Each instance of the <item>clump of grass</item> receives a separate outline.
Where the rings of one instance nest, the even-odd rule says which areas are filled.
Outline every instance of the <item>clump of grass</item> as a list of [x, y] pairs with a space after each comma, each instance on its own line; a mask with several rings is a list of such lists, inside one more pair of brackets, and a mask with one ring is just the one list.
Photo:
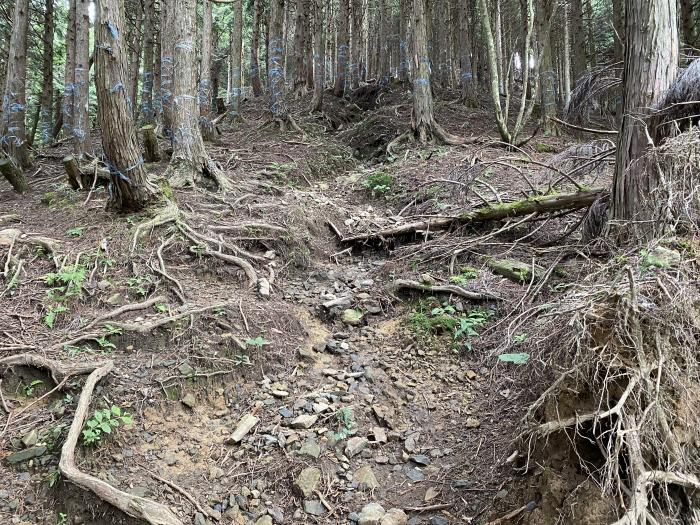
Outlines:
[[392, 175], [382, 171], [376, 171], [369, 175], [362, 183], [363, 187], [370, 191], [373, 197], [386, 197], [391, 191], [396, 181]]

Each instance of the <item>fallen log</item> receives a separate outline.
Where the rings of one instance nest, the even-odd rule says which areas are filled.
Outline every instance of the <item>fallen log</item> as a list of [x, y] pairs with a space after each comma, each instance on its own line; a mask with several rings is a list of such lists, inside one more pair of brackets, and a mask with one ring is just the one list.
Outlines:
[[529, 198], [508, 203], [495, 204], [464, 212], [457, 216], [436, 218], [422, 221], [407, 223], [373, 232], [344, 237], [340, 241], [346, 243], [353, 243], [373, 241], [380, 241], [388, 238], [428, 231], [441, 230], [454, 224], [467, 225], [500, 220], [537, 213], [537, 214], [554, 212], [571, 211], [589, 207], [599, 198], [607, 195], [607, 190], [602, 188], [592, 188], [569, 193], [553, 193]]

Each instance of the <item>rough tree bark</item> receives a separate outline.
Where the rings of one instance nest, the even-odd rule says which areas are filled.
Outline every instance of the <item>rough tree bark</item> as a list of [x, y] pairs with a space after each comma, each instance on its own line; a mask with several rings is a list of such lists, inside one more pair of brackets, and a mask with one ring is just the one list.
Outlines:
[[261, 0], [253, 0], [252, 27], [250, 58], [250, 78], [253, 95], [257, 97], [262, 94], [262, 87], [260, 77], [259, 59], [258, 58], [260, 43], [260, 28]]
[[337, 37], [337, 47], [336, 70], [335, 83], [333, 93], [336, 97], [343, 97], [345, 89], [347, 70], [348, 65], [349, 43], [348, 29], [349, 21], [349, 4], [350, 0], [339, 0], [338, 24]]
[[102, 139], [104, 154], [110, 170], [110, 186], [108, 208], [118, 211], [139, 211], [158, 195], [155, 189], [148, 181], [146, 170], [140, 154], [133, 122], [130, 103], [125, 81], [128, 77], [127, 60], [128, 47], [124, 35], [124, 18], [119, 0], [100, 0], [96, 5], [95, 21], [96, 33], [95, 79], [98, 102], [98, 116]]
[[[89, 10], [90, 0], [76, 0], [75, 33], [75, 53], [73, 113], [73, 152], [79, 160], [91, 148], [89, 113], [89, 57], [90, 53], [89, 44], [89, 31], [90, 27]], [[123, 78], [124, 86], [127, 86], [127, 79]]]
[[564, 34], [563, 53], [563, 65], [562, 63], [563, 75], [564, 104], [568, 106], [571, 96], [571, 66], [570, 43], [570, 31], [569, 8], [568, 3], [565, 3], [563, 17], [564, 26], [563, 30]]
[[413, 0], [413, 61], [414, 71], [413, 88], [412, 129], [414, 137], [421, 143], [433, 142], [437, 141], [452, 144], [463, 143], [460, 139], [449, 134], [439, 126], [434, 117], [434, 104], [431, 86], [431, 79], [430, 62], [428, 54], [427, 20], [426, 11], [426, 0]]
[[154, 123], [153, 101], [154, 83], [154, 57], [156, 36], [155, 25], [155, 0], [144, 0], [144, 38], [143, 71], [140, 109], [142, 122], [146, 125], [150, 125]]
[[295, 23], [294, 37], [291, 69], [292, 89], [293, 95], [298, 98], [304, 94], [306, 78], [305, 80], [304, 61], [305, 27], [308, 15], [305, 11], [307, 7], [305, 0], [296, 0]]
[[165, 137], [172, 139], [173, 133], [173, 51], [175, 36], [173, 28], [172, 29], [174, 15], [173, 10], [173, 0], [161, 0], [160, 4], [161, 8], [160, 23], [160, 45], [161, 49], [160, 74], [160, 111], [162, 130]]
[[697, 3], [692, 0], [680, 0], [682, 33], [683, 37], [683, 43], [685, 46], [696, 47], [696, 23], [694, 10]]
[[662, 93], [670, 86], [677, 72], [679, 52], [679, 39], [677, 25], [676, 3], [665, 0], [635, 0], [627, 2], [626, 23], [626, 45], [623, 81], [624, 89], [624, 111], [621, 129], [618, 135], [617, 153], [610, 214], [610, 233], [620, 242], [648, 240], [664, 233], [670, 224], [666, 206], [665, 189], [662, 185], [657, 168], [653, 160], [645, 157], [653, 141], [654, 130], [647, 130], [644, 120]]
[[404, 82], [408, 82], [409, 68], [410, 70], [409, 36], [410, 32], [409, 11], [411, 0], [400, 0], [399, 15], [399, 54], [398, 77], [399, 81]]
[[271, 0], [270, 8], [268, 58], [269, 63], [268, 70], [270, 123], [279, 127], [281, 131], [286, 131], [289, 126], [301, 131], [289, 113], [285, 98], [286, 92], [284, 62], [283, 26], [285, 7], [285, 0]]
[[142, 37], [143, 8], [141, 0], [134, 0], [134, 22], [130, 32], [129, 58], [128, 67], [129, 80], [128, 87], [129, 99], [134, 117], [136, 116], [138, 108], [138, 82], [140, 67]]
[[467, 2], [458, 0], [458, 16], [459, 26], [462, 28], [457, 37], [459, 42], [459, 63], [461, 96], [461, 100], [469, 107], [477, 107], [478, 103], [473, 77], [471, 57], [471, 49], [469, 36], [465, 30], [469, 24], [469, 15]]
[[615, 33], [614, 38], [614, 58], [615, 62], [622, 62], [624, 58], [625, 20], [625, 0], [613, 0], [612, 4], [613, 8], [613, 28]]
[[361, 44], [361, 39], [364, 14], [363, 4], [362, 0], [351, 0], [352, 12], [352, 27], [350, 49], [351, 55], [351, 59], [349, 67], [350, 81], [350, 85], [351, 89], [355, 89], [359, 87], [360, 77], [360, 65], [362, 61]]
[[583, 26], [583, 13], [582, 0], [571, 0], [571, 18], [573, 38], [572, 40], [573, 50], [572, 58], [573, 80], [574, 86], [586, 69], [586, 35]]
[[178, 187], [197, 184], [213, 186], [223, 191], [230, 189], [230, 183], [218, 166], [213, 162], [206, 151], [198, 122], [199, 112], [196, 95], [197, 85], [196, 48], [196, 0], [169, 0], [167, 8], [167, 26], [163, 28], [163, 33], [168, 35], [168, 41], [173, 42], [172, 51], [173, 68], [172, 73], [172, 135], [173, 153], [166, 174], [172, 186]]
[[326, 43], [325, 38], [324, 21], [324, 0], [314, 0], [313, 35], [313, 59], [314, 91], [311, 106], [311, 112], [322, 112], [325, 72], [325, 47]]
[[556, 117], [556, 77], [553, 66], [551, 39], [551, 27], [553, 18], [556, 13], [556, 2], [552, 0], [539, 0], [536, 11], [536, 19], [538, 50], [538, 63], [540, 82], [540, 124], [546, 135], [558, 135], [559, 131], [557, 125], [550, 117]]
[[62, 104], [62, 125], [64, 138], [72, 137], [73, 131], [73, 122], [75, 79], [75, 30], [76, 0], [69, 0], [67, 25], [66, 29], [65, 46], [64, 88]]
[[211, 76], [212, 54], [212, 39], [213, 9], [211, 0], [203, 0], [203, 22], [201, 36], [201, 54], [198, 99], [200, 116], [199, 120], [202, 136], [205, 140], [210, 141], [214, 140], [216, 136], [216, 132], [212, 120], [212, 87]]
[[[241, 58], [242, 50], [243, 28], [243, 19], [242, 0], [234, 0], [233, 5], [233, 20], [230, 55], [231, 65], [231, 77], [230, 98], [229, 115], [232, 121], [237, 122], [242, 120], [240, 111], [241, 91], [241, 79], [242, 63]], [[255, 53], [255, 64], [251, 66], [251, 80], [253, 80], [253, 69], [254, 69], [259, 88], [259, 79], [257, 76], [257, 50]], [[254, 52], [251, 51], [251, 57]]]
[[44, 29], [42, 38], [43, 48], [43, 60], [42, 64], [43, 72], [43, 85], [39, 104], [40, 108], [39, 113], [39, 127], [42, 144], [48, 144], [52, 139], [53, 117], [53, 69], [54, 49], [53, 45], [54, 31], [54, 0], [46, 0], [44, 10]]
[[0, 131], [0, 137], [2, 148], [16, 168], [17, 175], [12, 178], [17, 180], [13, 185], [15, 191], [22, 193], [26, 190], [26, 180], [20, 169], [31, 167], [31, 163], [28, 152], [25, 121], [26, 105], [27, 42], [29, 15], [29, 0], [16, 0], [13, 19], [13, 31], [10, 39], [9, 52], [2, 105], [2, 125]]

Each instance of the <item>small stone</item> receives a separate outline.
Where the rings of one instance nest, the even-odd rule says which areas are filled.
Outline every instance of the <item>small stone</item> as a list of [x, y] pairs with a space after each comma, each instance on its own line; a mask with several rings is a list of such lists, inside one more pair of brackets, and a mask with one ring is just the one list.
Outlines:
[[38, 457], [42, 456], [48, 449], [44, 446], [34, 446], [15, 453], [11, 454], [5, 458], [8, 463], [15, 464], [19, 463]]
[[256, 520], [255, 525], [272, 525], [273, 521], [272, 517], [268, 515], [265, 515], [261, 516]]
[[290, 395], [288, 391], [282, 390], [272, 390], [271, 393], [274, 397], [279, 398], [285, 398], [289, 396]]
[[282, 417], [287, 418], [292, 418], [294, 414], [292, 410], [291, 410], [287, 407], [282, 407], [279, 409], [279, 413]]
[[191, 376], [195, 374], [195, 369], [187, 362], [185, 362], [178, 366], [178, 371], [183, 375], [188, 377]]
[[506, 489], [502, 489], [495, 494], [494, 498], [497, 499], [503, 499], [508, 495], [508, 491]]
[[313, 415], [304, 414], [295, 418], [290, 424], [291, 427], [295, 429], [308, 429], [312, 427], [316, 422], [319, 416]]
[[197, 404], [195, 396], [191, 393], [189, 393], [183, 397], [181, 401], [182, 401], [182, 403], [190, 408], [194, 408]]
[[299, 455], [303, 456], [307, 456], [315, 458], [319, 458], [321, 452], [321, 448], [317, 442], [313, 440], [309, 440], [302, 445], [298, 452]]
[[169, 452], [165, 454], [164, 458], [163, 458], [166, 463], [166, 465], [171, 466], [175, 465], [178, 463], [178, 459], [177, 455], [172, 452]]
[[371, 429], [371, 434], [373, 437], [375, 443], [386, 443], [388, 442], [386, 431], [382, 427], [376, 426]]
[[195, 514], [194, 525], [206, 525], [207, 521], [205, 517], [202, 513], [198, 512]]
[[330, 407], [328, 404], [324, 403], [313, 403], [312, 408], [314, 413], [319, 414], [328, 410]]
[[408, 517], [402, 509], [392, 508], [387, 511], [385, 515], [381, 518], [380, 525], [406, 525], [408, 521]]
[[405, 471], [407, 477], [413, 481], [414, 482], [420, 482], [424, 480], [425, 479], [425, 475], [423, 472], [416, 468], [407, 468]]
[[480, 423], [481, 424], [479, 419], [473, 417], [469, 417], [466, 421], [466, 428], [470, 428], [471, 429], [480, 427]]
[[29, 433], [23, 436], [21, 440], [25, 447], [31, 447], [35, 445], [38, 441], [38, 432], [36, 429], [32, 429]]
[[362, 322], [363, 315], [361, 311], [356, 309], [349, 308], [343, 311], [341, 318], [343, 323], [349, 326], [359, 326]]
[[360, 491], [370, 491], [376, 489], [379, 484], [372, 470], [369, 466], [363, 466], [354, 473], [353, 478], [353, 487]]
[[471, 484], [470, 480], [466, 479], [458, 479], [460, 480], [455, 480], [452, 485], [456, 489], [469, 487]]
[[363, 437], [354, 437], [349, 439], [348, 438], [344, 452], [347, 457], [351, 458], [359, 454], [369, 443], [367, 439]]
[[387, 456], [382, 455], [380, 456], [376, 456], [375, 458], [375, 462], [378, 464], [387, 464], [389, 461], [389, 457]]
[[316, 467], [308, 467], [303, 469], [294, 481], [294, 488], [305, 498], [310, 497], [313, 493], [321, 479], [321, 470]]
[[258, 290], [259, 294], [263, 297], [270, 297], [271, 287], [269, 280], [265, 278], [259, 278], [257, 283], [258, 285]]
[[269, 508], [268, 508], [267, 512], [272, 518], [275, 523], [283, 523], [284, 521], [284, 514], [283, 510], [279, 507], [274, 506]]
[[422, 466], [426, 466], [430, 464], [431, 462], [430, 458], [427, 455], [423, 454], [415, 454], [410, 457], [411, 461], [412, 461], [417, 464]]
[[363, 507], [358, 516], [358, 525], [380, 525], [382, 519], [386, 513], [386, 511], [379, 503], [369, 503]]
[[424, 501], [427, 502], [431, 501], [436, 498], [439, 494], [439, 491], [433, 487], [429, 487], [426, 491], [424, 498]]
[[230, 438], [230, 440], [236, 443], [241, 442], [251, 429], [259, 422], [259, 418], [249, 413], [243, 416], [239, 421], [236, 428]]
[[215, 466], [213, 466], [209, 468], [208, 477], [209, 475], [209, 480], [211, 481], [215, 480], [224, 476], [224, 472], [222, 468]]
[[317, 500], [304, 500], [303, 504], [304, 510], [307, 514], [318, 516], [323, 516], [326, 512], [326, 508], [321, 501]]
[[429, 523], [432, 525], [449, 525], [448, 519], [443, 516], [439, 515], [434, 515], [429, 518]]

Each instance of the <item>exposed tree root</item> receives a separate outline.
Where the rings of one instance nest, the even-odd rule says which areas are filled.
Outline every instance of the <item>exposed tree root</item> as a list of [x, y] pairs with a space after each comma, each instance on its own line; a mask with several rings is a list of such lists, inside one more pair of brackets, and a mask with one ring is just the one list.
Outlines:
[[265, 129], [269, 127], [276, 128], [283, 132], [287, 132], [290, 128], [300, 133], [304, 138], [306, 135], [304, 130], [300, 127], [296, 121], [290, 114], [287, 114], [283, 116], [276, 116], [272, 117], [265, 122], [260, 126], [260, 129]]
[[109, 324], [124, 331], [145, 334], [149, 333], [157, 328], [190, 316], [203, 313], [214, 310], [229, 307], [230, 303], [221, 303], [198, 308], [194, 308], [168, 317], [157, 319], [151, 322], [140, 323], [126, 322], [113, 322]]
[[180, 218], [181, 212], [175, 203], [169, 200], [168, 200], [166, 205], [158, 211], [154, 217], [138, 225], [134, 233], [132, 245], [132, 251], [135, 250], [138, 240], [148, 230], [153, 230], [154, 228], [168, 223], [175, 222]]
[[110, 373], [114, 365], [111, 360], [101, 363], [68, 365], [33, 354], [20, 354], [12, 357], [0, 359], [0, 366], [24, 365], [48, 370], [56, 383], [60, 385], [71, 376], [89, 374], [81, 392], [73, 419], [66, 440], [63, 445], [59, 462], [59, 470], [66, 480], [92, 492], [97, 496], [133, 518], [141, 519], [153, 525], [183, 525], [181, 520], [167, 507], [159, 503], [123, 492], [100, 479], [81, 471], [75, 464], [75, 449], [87, 416], [94, 388], [101, 379]]
[[10, 246], [10, 252], [14, 245], [22, 244], [34, 247], [42, 248], [47, 254], [51, 256], [56, 267], [60, 266], [57, 254], [58, 253], [59, 241], [47, 237], [24, 234], [21, 230], [12, 228], [0, 230], [0, 247], [5, 246]]
[[416, 281], [404, 279], [396, 279], [389, 287], [396, 289], [409, 289], [423, 291], [431, 293], [443, 293], [456, 295], [469, 300], [477, 301], [502, 300], [500, 297], [486, 292], [481, 293], [469, 291], [457, 285], [433, 285], [423, 284]]
[[466, 225], [501, 220], [513, 217], [529, 215], [535, 213], [547, 213], [557, 211], [570, 211], [588, 207], [607, 191], [601, 188], [593, 188], [570, 193], [551, 194], [533, 197], [509, 203], [491, 205], [464, 212], [458, 216], [433, 219], [405, 224], [369, 233], [344, 237], [340, 240], [345, 243], [358, 243], [372, 241], [380, 241], [388, 238], [428, 231], [444, 229], [454, 224]]

